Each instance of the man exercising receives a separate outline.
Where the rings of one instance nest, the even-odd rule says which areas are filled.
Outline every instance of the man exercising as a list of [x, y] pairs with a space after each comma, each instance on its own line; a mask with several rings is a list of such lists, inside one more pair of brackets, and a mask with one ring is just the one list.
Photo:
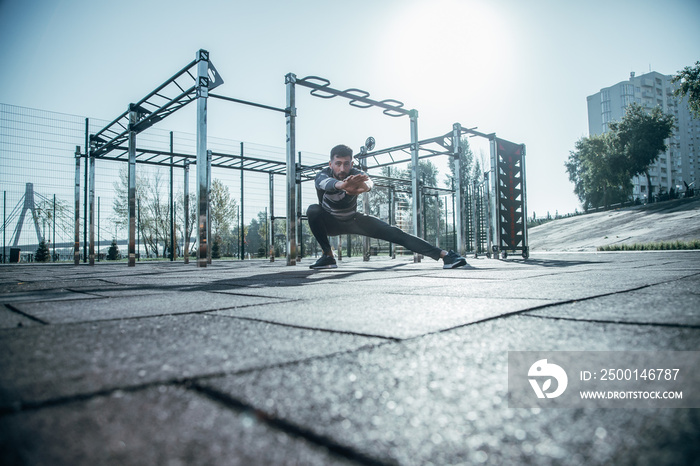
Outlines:
[[310, 229], [321, 247], [324, 254], [309, 268], [314, 269], [337, 268], [328, 237], [343, 234], [357, 234], [387, 241], [400, 245], [414, 252], [438, 260], [443, 259], [443, 268], [450, 269], [466, 265], [466, 260], [454, 252], [442, 250], [415, 236], [406, 233], [394, 226], [388, 224], [377, 218], [357, 212], [357, 196], [372, 189], [373, 183], [366, 173], [353, 167], [353, 151], [349, 146], [338, 145], [331, 150], [329, 166], [320, 172], [314, 180], [320, 203], [309, 206], [307, 213]]

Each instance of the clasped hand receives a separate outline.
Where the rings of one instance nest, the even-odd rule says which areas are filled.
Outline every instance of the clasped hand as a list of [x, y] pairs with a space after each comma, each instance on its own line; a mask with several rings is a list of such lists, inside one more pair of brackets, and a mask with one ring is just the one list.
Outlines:
[[336, 188], [342, 190], [351, 195], [357, 195], [369, 191], [370, 189], [367, 183], [369, 180], [369, 176], [365, 174], [357, 174], [355, 175], [351, 175], [346, 178], [342, 181], [336, 184]]

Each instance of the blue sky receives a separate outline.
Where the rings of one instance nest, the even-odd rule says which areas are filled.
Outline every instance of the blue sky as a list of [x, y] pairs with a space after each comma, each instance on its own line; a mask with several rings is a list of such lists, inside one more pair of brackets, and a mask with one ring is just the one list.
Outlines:
[[[700, 4], [697, 0], [572, 2], [568, 1], [358, 0], [351, 2], [321, 1], [164, 1], [0, 0], [0, 102], [28, 107], [111, 120], [193, 59], [198, 48], [206, 49], [226, 82], [216, 93], [280, 107], [285, 105], [284, 74], [317, 75], [329, 79], [335, 88], [364, 88], [376, 99], [394, 98], [419, 111], [419, 138], [449, 133], [454, 122], [527, 145], [528, 212], [571, 212], [579, 206], [563, 165], [576, 140], [588, 134], [586, 96], [628, 78], [631, 70], [639, 75], [652, 70], [670, 75], [700, 59]], [[342, 101], [315, 99], [300, 89], [298, 97], [298, 150], [325, 153], [338, 142], [358, 148], [369, 134], [376, 138], [378, 149], [410, 141], [408, 118], [388, 118], [376, 109], [359, 110]], [[221, 102], [210, 103], [209, 135], [284, 147], [284, 118], [277, 114]], [[194, 132], [194, 105], [160, 124], [164, 129]], [[488, 155], [488, 148], [472, 138], [474, 153]]]

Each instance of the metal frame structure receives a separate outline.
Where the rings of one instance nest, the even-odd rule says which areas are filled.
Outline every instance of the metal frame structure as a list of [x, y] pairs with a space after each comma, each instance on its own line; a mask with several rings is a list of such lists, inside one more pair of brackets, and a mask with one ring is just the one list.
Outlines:
[[[199, 50], [194, 60], [137, 103], [129, 105], [127, 110], [97, 133], [90, 136], [88, 153], [90, 166], [90, 195], [88, 201], [90, 213], [90, 265], [94, 265], [94, 166], [95, 158], [106, 158], [111, 151], [119, 151], [124, 157], [125, 147], [128, 155], [128, 201], [129, 223], [128, 266], [134, 266], [136, 258], [135, 249], [136, 188], [135, 171], [137, 152], [141, 155], [151, 151], [137, 151], [136, 142], [137, 135], [193, 101], [197, 101], [197, 148], [196, 152], [198, 189], [198, 266], [206, 266], [206, 256], [208, 249], [207, 225], [208, 221], [208, 199], [206, 139], [206, 128], [207, 99], [209, 91], [222, 84], [223, 80], [209, 59], [209, 53], [205, 50]], [[152, 155], [174, 158], [175, 154], [171, 151]]]
[[[215, 88], [222, 84], [223, 80], [209, 58], [207, 50], [199, 50], [194, 60], [137, 103], [129, 105], [128, 110], [95, 134], [89, 136], [89, 148], [85, 156], [89, 159], [89, 175], [86, 179], [86, 190], [90, 185], [90, 195], [86, 195], [89, 208], [85, 215], [90, 218], [89, 228], [90, 264], [94, 264], [94, 165], [95, 158], [128, 162], [129, 190], [128, 196], [129, 224], [128, 266], [134, 266], [136, 258], [135, 249], [136, 204], [135, 199], [135, 169], [136, 163], [183, 168], [186, 176], [185, 193], [188, 189], [189, 165], [195, 161], [197, 168], [197, 236], [198, 248], [197, 267], [204, 267], [211, 262], [209, 243], [209, 192], [212, 167], [231, 168], [272, 174], [285, 174], [287, 163], [244, 156], [242, 143], [240, 155], [207, 151], [207, 98], [213, 98], [286, 113], [287, 110], [247, 101], [209, 93]], [[136, 146], [136, 136], [178, 110], [195, 101], [197, 105], [196, 155], [173, 152], [172, 143], [169, 151], [141, 149]], [[76, 156], [76, 225], [79, 225], [79, 149]], [[76, 233], [75, 257], [79, 257], [79, 234]], [[189, 204], [184, 208], [189, 212]]]
[[[409, 182], [413, 199], [413, 235], [421, 236], [422, 215], [421, 194], [434, 195], [453, 193], [457, 207], [462, 205], [463, 188], [458, 177], [453, 190], [420, 187], [417, 173], [419, 160], [440, 155], [452, 156], [458, 173], [461, 135], [480, 136], [496, 142], [495, 135], [481, 133], [455, 123], [451, 132], [431, 139], [418, 140], [417, 110], [404, 108], [404, 103], [394, 99], [374, 100], [367, 91], [355, 88], [343, 90], [332, 88], [328, 80], [315, 75], [299, 79], [293, 72], [285, 75], [286, 95], [286, 108], [280, 108], [210, 93], [224, 81], [212, 63], [206, 50], [199, 50], [194, 60], [137, 103], [129, 105], [126, 111], [88, 139], [86, 121], [86, 153], [82, 154], [76, 149], [76, 175], [75, 204], [76, 228], [74, 258], [79, 263], [80, 156], [86, 157], [86, 216], [89, 220], [89, 251], [90, 265], [94, 265], [94, 229], [95, 158], [128, 162], [128, 205], [129, 223], [128, 266], [134, 266], [136, 258], [136, 163], [170, 167], [172, 181], [172, 167], [181, 167], [185, 174], [185, 200], [189, 175], [189, 164], [197, 163], [197, 267], [205, 267], [211, 261], [209, 243], [209, 196], [212, 166], [241, 170], [241, 189], [243, 189], [243, 171], [267, 172], [270, 177], [270, 209], [274, 206], [273, 193], [274, 175], [286, 175], [287, 203], [287, 265], [296, 265], [301, 221], [301, 181], [326, 165], [305, 167], [296, 161], [296, 86], [308, 87], [312, 96], [327, 99], [338, 97], [348, 99], [351, 106], [362, 108], [378, 107], [389, 117], [409, 116], [411, 143], [372, 152], [362, 151], [356, 157], [363, 168], [369, 169], [411, 161], [411, 180], [399, 180], [377, 177], [378, 185], [403, 190]], [[284, 113], [286, 120], [286, 160], [282, 162], [244, 156], [243, 142], [239, 155], [207, 151], [207, 98], [212, 98]], [[137, 135], [195, 100], [197, 104], [196, 155], [176, 153], [171, 143], [169, 152], [137, 148]], [[462, 255], [465, 250], [462, 228], [456, 228], [457, 251]], [[456, 207], [456, 225], [463, 225], [463, 210]], [[524, 158], [522, 168], [522, 210], [524, 214]], [[495, 231], [491, 236], [498, 237], [497, 222], [489, 221]], [[174, 246], [171, 242], [171, 258], [174, 258]], [[524, 247], [528, 241], [523, 231]], [[183, 207], [188, 215], [188, 204]], [[414, 261], [419, 261], [418, 255], [414, 255]], [[274, 231], [272, 221], [269, 230]], [[497, 166], [492, 160], [492, 169]]]

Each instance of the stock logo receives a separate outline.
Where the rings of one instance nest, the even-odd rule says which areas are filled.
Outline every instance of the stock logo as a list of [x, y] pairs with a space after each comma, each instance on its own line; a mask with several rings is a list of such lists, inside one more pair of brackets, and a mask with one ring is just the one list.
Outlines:
[[[535, 362], [530, 368], [528, 372], [529, 382], [538, 398], [555, 398], [559, 396], [566, 390], [568, 383], [568, 378], [566, 373], [563, 368], [558, 365], [547, 362], [547, 358]], [[553, 379], [556, 380], [556, 388], [552, 391], [550, 391]], [[542, 385], [538, 382], [543, 379]]]

